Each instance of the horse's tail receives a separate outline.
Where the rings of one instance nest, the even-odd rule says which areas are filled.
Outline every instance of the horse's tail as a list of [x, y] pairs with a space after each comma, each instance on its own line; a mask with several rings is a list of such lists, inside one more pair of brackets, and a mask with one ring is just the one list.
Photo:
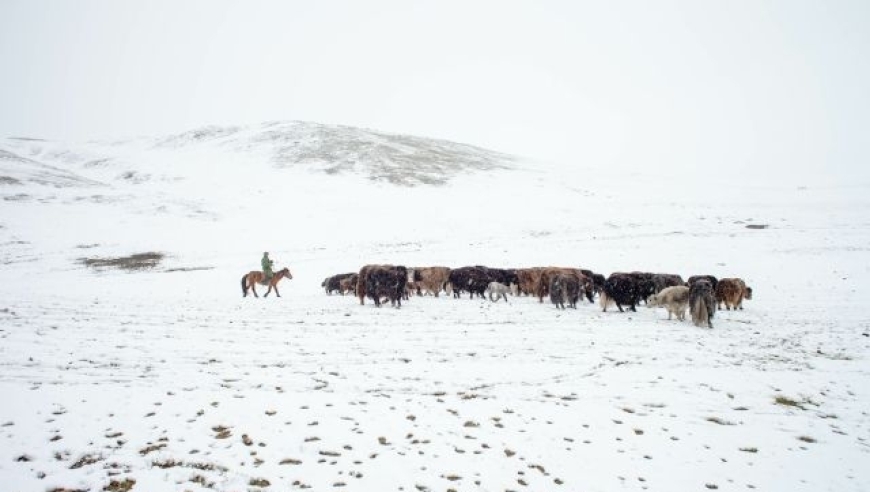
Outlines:
[[247, 275], [243, 275], [241, 279], [241, 286], [243, 294], [243, 298], [247, 296], [247, 290], [246, 281]]

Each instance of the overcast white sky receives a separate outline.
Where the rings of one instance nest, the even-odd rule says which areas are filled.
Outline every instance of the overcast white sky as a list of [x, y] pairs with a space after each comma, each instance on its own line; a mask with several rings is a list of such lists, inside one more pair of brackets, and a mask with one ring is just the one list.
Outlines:
[[291, 119], [362, 126], [388, 131], [446, 138], [519, 154], [592, 166], [665, 166], [677, 169], [708, 168], [711, 174], [768, 170], [867, 176], [870, 165], [870, 1], [528, 1], [280, 1], [88, 1], [0, 0], [0, 136], [29, 136], [67, 140], [165, 134], [209, 124], [244, 124]]

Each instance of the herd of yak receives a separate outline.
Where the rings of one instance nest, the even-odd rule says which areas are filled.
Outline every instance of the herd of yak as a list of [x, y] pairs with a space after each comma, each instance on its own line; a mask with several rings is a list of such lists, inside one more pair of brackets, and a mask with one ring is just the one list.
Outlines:
[[673, 315], [682, 321], [688, 308], [696, 325], [712, 327], [712, 319], [716, 310], [725, 305], [726, 309], [743, 309], [742, 300], [751, 299], [752, 289], [740, 278], [717, 278], [710, 275], [695, 275], [684, 281], [680, 275], [639, 272], [614, 273], [607, 277], [587, 269], [555, 267], [543, 267], [512, 269], [499, 269], [482, 266], [470, 266], [452, 269], [447, 267], [410, 267], [391, 265], [366, 265], [357, 272], [334, 275], [325, 279], [321, 285], [326, 293], [355, 294], [363, 305], [367, 296], [379, 307], [388, 299], [393, 306], [401, 307], [401, 302], [413, 295], [432, 295], [438, 297], [441, 291], [458, 298], [466, 291], [471, 298], [488, 296], [493, 303], [504, 297], [507, 302], [507, 294], [537, 296], [541, 303], [547, 295], [557, 308], [575, 307], [583, 296], [592, 304], [597, 294], [604, 312], [613, 303], [622, 312], [624, 307], [633, 311], [640, 302], [667, 308], [670, 320]]

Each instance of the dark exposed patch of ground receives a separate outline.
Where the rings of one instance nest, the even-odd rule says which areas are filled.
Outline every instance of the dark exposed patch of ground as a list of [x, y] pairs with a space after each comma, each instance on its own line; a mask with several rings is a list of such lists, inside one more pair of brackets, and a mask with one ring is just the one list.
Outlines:
[[90, 268], [99, 269], [110, 268], [128, 271], [136, 271], [152, 269], [158, 266], [165, 256], [162, 252], [145, 252], [119, 257], [102, 257], [80, 258], [78, 262]]
[[135, 479], [127, 478], [123, 481], [113, 480], [108, 485], [103, 488], [103, 491], [112, 492], [127, 492], [132, 489], [136, 482]]

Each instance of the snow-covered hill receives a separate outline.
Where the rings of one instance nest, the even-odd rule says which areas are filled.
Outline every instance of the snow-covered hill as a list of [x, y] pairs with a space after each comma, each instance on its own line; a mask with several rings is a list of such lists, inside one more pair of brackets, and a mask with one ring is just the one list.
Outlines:
[[7, 186], [31, 184], [54, 187], [88, 187], [99, 186], [100, 183], [80, 177], [69, 171], [37, 162], [31, 159], [25, 158], [8, 151], [0, 149], [0, 183]]
[[[469, 145], [441, 140], [380, 132], [354, 127], [295, 122], [274, 122], [248, 127], [207, 127], [165, 137], [143, 138], [107, 143], [93, 142], [72, 150], [63, 145], [35, 139], [8, 139], [3, 146], [26, 154], [29, 158], [51, 162], [60, 161], [88, 168], [107, 167], [120, 170], [126, 160], [136, 157], [150, 161], [154, 155], [166, 155], [162, 151], [228, 154], [255, 156], [275, 168], [301, 168], [333, 175], [354, 175], [375, 181], [381, 181], [403, 186], [442, 185], [458, 175], [482, 171], [511, 168], [517, 159], [511, 156]], [[120, 179], [132, 179], [142, 183], [145, 178], [129, 176], [133, 169], [114, 176]]]
[[[456, 143], [336, 126], [288, 122], [242, 127], [204, 128], [179, 135], [77, 144], [12, 138], [0, 141], [0, 395], [0, 489], [5, 490], [467, 490], [866, 490], [870, 477], [865, 463], [870, 455], [870, 319], [863, 305], [870, 282], [870, 195], [860, 186], [838, 188], [757, 182], [751, 176], [675, 175], [643, 162], [635, 173], [618, 173], [591, 163], [546, 164]], [[744, 311], [719, 311], [713, 331], [674, 321], [656, 309], [620, 314], [587, 304], [563, 312], [528, 297], [512, 297], [509, 304], [444, 297], [411, 298], [400, 310], [362, 305], [350, 297], [326, 296], [319, 285], [325, 276], [385, 262], [411, 265], [582, 266], [604, 273], [632, 270], [743, 277], [755, 290]], [[257, 265], [264, 249], [295, 276], [280, 285], [282, 298], [241, 298], [239, 278]], [[111, 260], [146, 253], [154, 268], [119, 270]]]

